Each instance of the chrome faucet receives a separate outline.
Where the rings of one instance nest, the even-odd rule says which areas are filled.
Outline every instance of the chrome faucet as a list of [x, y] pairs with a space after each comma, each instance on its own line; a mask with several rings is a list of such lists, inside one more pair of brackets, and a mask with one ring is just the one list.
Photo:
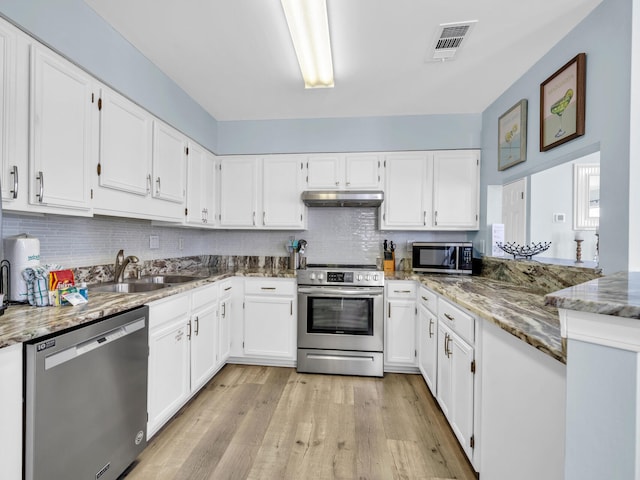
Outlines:
[[119, 250], [117, 254], [115, 263], [114, 268], [114, 280], [116, 283], [120, 283], [124, 281], [124, 273], [126, 268], [129, 263], [138, 263], [139, 261], [138, 257], [134, 256], [130, 256], [124, 257], [123, 250]]

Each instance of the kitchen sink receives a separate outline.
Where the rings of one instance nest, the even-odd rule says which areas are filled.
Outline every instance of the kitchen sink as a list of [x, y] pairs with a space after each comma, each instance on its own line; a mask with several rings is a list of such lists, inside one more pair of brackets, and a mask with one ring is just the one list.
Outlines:
[[185, 283], [197, 280], [204, 278], [204, 277], [174, 274], [161, 274], [157, 275], [151, 275], [142, 277], [138, 279], [133, 279], [127, 280], [127, 283], [142, 284], [178, 284]]
[[128, 282], [122, 283], [115, 283], [108, 282], [89, 286], [89, 291], [96, 292], [130, 293], [141, 293], [155, 291], [169, 286], [169, 284], [157, 283], [132, 283]]

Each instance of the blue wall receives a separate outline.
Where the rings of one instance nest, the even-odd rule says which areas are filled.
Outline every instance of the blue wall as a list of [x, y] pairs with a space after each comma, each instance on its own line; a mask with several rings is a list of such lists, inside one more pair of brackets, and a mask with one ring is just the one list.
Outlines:
[[100, 80], [131, 99], [152, 113], [166, 121], [210, 150], [217, 150], [217, 121], [100, 17], [83, 0], [0, 0], [0, 13], [27, 32], [82, 67]]
[[[486, 224], [487, 186], [503, 184], [600, 149], [601, 153], [601, 189], [600, 262], [606, 274], [627, 269], [629, 246], [628, 232], [629, 212], [629, 147], [631, 36], [631, 14], [632, 0], [604, 0], [592, 13], [484, 111], [482, 119], [482, 138], [483, 166], [481, 172], [481, 229], [474, 240], [490, 240]], [[586, 117], [585, 135], [546, 152], [539, 152], [539, 84], [581, 51], [587, 54]], [[497, 125], [499, 116], [524, 97], [528, 100], [528, 140], [526, 161], [502, 172], [497, 171]]]
[[470, 148], [480, 148], [481, 138], [482, 115], [439, 115], [316, 119], [219, 122], [219, 153], [225, 154], [238, 153], [283, 153], [415, 150]]

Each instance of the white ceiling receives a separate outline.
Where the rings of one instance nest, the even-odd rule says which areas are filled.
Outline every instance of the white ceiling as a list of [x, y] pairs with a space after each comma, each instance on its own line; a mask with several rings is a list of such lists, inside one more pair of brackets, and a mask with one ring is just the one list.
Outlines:
[[[504, 0], [327, 0], [335, 75], [335, 89], [305, 89], [279, 0], [85, 0], [90, 6], [218, 120], [350, 117], [401, 115], [480, 113], [603, 0], [540, 0], [525, 2]], [[443, 63], [424, 62], [440, 23], [479, 20], [454, 60]]]

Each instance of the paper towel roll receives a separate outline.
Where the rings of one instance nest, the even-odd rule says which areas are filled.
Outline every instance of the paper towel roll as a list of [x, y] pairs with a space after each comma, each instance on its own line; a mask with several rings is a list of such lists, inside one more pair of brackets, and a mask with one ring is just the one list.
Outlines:
[[15, 235], [4, 239], [4, 247], [5, 257], [10, 263], [11, 274], [10, 275], [10, 293], [9, 300], [14, 301], [27, 302], [27, 292], [26, 283], [22, 277], [22, 273], [26, 268], [40, 265], [40, 243], [38, 238], [25, 234]]

